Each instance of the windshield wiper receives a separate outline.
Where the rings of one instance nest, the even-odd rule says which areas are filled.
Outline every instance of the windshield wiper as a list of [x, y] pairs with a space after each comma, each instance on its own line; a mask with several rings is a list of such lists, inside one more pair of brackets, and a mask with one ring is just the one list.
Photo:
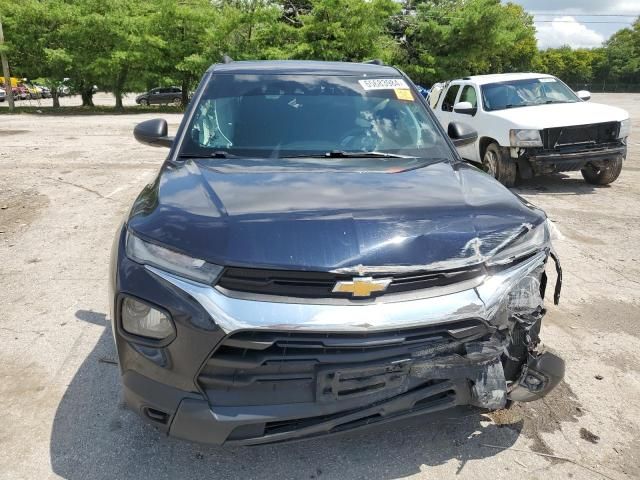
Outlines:
[[177, 156], [180, 158], [243, 158], [225, 151], [215, 151], [210, 153], [181, 153]]
[[327, 152], [319, 154], [286, 155], [278, 158], [407, 158], [405, 159], [417, 158], [414, 156], [408, 156], [383, 152], [373, 151], [361, 151], [363, 152], [355, 151], [332, 150]]

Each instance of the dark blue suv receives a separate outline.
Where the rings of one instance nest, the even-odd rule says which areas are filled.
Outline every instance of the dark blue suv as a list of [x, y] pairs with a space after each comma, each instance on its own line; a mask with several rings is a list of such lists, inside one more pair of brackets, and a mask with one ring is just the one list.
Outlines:
[[[535, 400], [550, 391], [564, 375], [562, 359], [538, 349], [547, 277], [544, 266], [553, 255], [545, 214], [513, 194], [490, 176], [460, 160], [453, 145], [473, 141], [477, 134], [463, 125], [451, 123], [445, 133], [408, 77], [395, 68], [376, 64], [296, 61], [230, 62], [212, 66], [204, 76], [175, 137], [169, 137], [164, 119], [141, 122], [133, 133], [143, 143], [171, 148], [158, 176], [140, 194], [114, 241], [111, 274], [113, 328], [127, 404], [168, 434], [200, 442], [257, 444], [321, 435], [468, 404], [488, 409], [501, 409], [510, 402]], [[558, 262], [554, 295], [558, 301], [560, 272]]]

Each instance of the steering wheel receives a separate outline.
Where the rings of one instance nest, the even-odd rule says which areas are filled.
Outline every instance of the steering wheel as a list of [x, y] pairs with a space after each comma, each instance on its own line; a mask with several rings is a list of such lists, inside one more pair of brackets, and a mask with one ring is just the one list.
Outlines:
[[373, 136], [366, 135], [367, 129], [363, 127], [356, 127], [347, 131], [342, 137], [339, 143], [340, 147], [345, 150], [356, 150], [371, 151], [375, 150], [378, 143]]

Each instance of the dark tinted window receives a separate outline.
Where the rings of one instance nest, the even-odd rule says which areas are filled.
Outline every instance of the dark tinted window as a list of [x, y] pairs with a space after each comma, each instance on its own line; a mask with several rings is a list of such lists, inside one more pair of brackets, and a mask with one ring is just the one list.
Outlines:
[[369, 152], [374, 151], [426, 158], [450, 158], [451, 152], [424, 106], [402, 78], [382, 79], [347, 76], [217, 74], [211, 78], [186, 132], [181, 153], [203, 155], [222, 150], [236, 155], [273, 158], [300, 155], [316, 155], [336, 150], [350, 152]]
[[442, 106], [442, 110], [452, 112], [455, 101], [458, 91], [460, 87], [459, 85], [450, 86], [443, 101]]

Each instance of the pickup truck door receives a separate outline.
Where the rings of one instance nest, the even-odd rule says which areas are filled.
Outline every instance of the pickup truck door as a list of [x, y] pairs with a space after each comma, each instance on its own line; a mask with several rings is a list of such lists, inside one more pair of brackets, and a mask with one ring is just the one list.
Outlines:
[[[475, 129], [478, 130], [478, 118], [480, 113], [478, 107], [478, 93], [476, 87], [471, 84], [463, 84], [455, 103], [462, 102], [469, 102], [475, 108], [475, 112], [462, 114], [463, 113], [451, 112], [451, 121], [453, 121], [466, 124]], [[458, 148], [458, 152], [462, 158], [475, 162], [480, 162], [479, 153], [479, 140], [476, 140], [474, 143]]]
[[435, 114], [445, 131], [447, 131], [448, 125], [453, 119], [453, 108], [460, 89], [460, 84], [455, 84], [453, 83], [448, 86], [448, 90], [440, 95], [441, 99], [435, 109]]

